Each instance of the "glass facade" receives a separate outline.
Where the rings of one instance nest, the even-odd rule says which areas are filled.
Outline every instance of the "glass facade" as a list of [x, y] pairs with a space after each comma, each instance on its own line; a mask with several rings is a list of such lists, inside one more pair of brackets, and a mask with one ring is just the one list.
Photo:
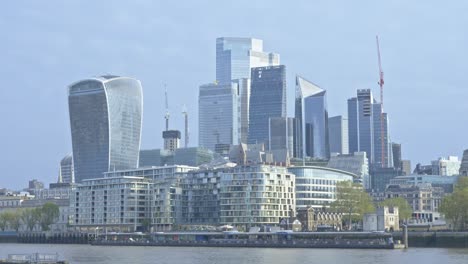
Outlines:
[[246, 78], [250, 78], [251, 68], [256, 67], [279, 65], [279, 55], [274, 53], [269, 53], [263, 52], [263, 41], [258, 39], [246, 38], [221, 37], [216, 40], [216, 81], [221, 84], [230, 83], [232, 80]]
[[353, 181], [353, 179], [356, 175], [343, 171], [323, 167], [299, 166], [297, 167], [289, 167], [288, 171], [295, 175], [296, 186], [295, 190], [296, 194], [296, 208], [306, 208], [310, 207], [321, 208], [325, 206], [329, 206], [336, 198], [336, 184], [341, 181]]
[[286, 150], [289, 157], [293, 157], [294, 123], [294, 118], [275, 117], [269, 119], [269, 144], [268, 148], [270, 151], [277, 150]]
[[349, 153], [348, 127], [348, 119], [341, 116], [335, 116], [328, 119], [329, 130], [329, 134], [330, 152], [332, 153], [347, 154]]
[[236, 83], [231, 83], [227, 84], [209, 84], [200, 86], [199, 95], [199, 146], [213, 150], [215, 150], [215, 144], [238, 144], [239, 137], [238, 132], [239, 125], [238, 104], [238, 87]]
[[142, 89], [139, 81], [131, 78], [114, 76], [102, 76], [102, 77], [80, 81], [69, 86], [69, 107], [75, 175], [76, 182], [81, 182], [82, 180], [102, 177], [102, 173], [111, 170], [117, 170], [134, 168], [138, 167], [138, 160], [141, 136], [142, 116]]
[[[381, 114], [382, 111], [381, 104], [376, 102], [370, 89], [357, 90], [357, 97], [348, 99], [349, 146], [349, 153], [361, 151], [366, 151], [370, 164], [374, 167], [393, 167], [393, 162], [389, 132], [388, 117], [386, 113], [383, 114], [383, 121]], [[381, 122], [383, 122], [384, 149], [382, 153], [382, 148], [381, 131], [382, 127]], [[382, 155], [384, 158], [384, 162], [382, 165]]]
[[259, 144], [263, 143], [268, 146], [269, 119], [275, 117], [286, 117], [286, 72], [284, 64], [279, 66], [274, 66], [253, 68], [252, 71], [251, 96], [250, 100], [249, 123], [248, 144]]
[[303, 152], [300, 158], [304, 157], [308, 157], [324, 159], [328, 159], [330, 155], [329, 142], [328, 113], [326, 99], [326, 91], [312, 83], [297, 75], [296, 80], [296, 118], [300, 121], [299, 125], [301, 130], [301, 136], [298, 140], [298, 144], [302, 145], [299, 149]]

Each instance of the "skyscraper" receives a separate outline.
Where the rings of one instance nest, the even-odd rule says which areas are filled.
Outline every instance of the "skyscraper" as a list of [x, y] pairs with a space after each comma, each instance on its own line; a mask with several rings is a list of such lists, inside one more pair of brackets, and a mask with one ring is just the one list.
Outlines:
[[273, 53], [268, 53], [263, 51], [263, 41], [258, 39], [250, 38], [226, 37], [222, 37], [216, 39], [216, 81], [221, 84], [230, 83], [232, 80], [246, 78], [250, 78], [251, 74], [251, 68], [255, 67], [259, 67], [279, 65], [280, 61], [279, 58], [279, 54]]
[[402, 155], [401, 148], [401, 144], [395, 143], [391, 143], [392, 148], [390, 149], [392, 150], [393, 166], [398, 169], [402, 171], [403, 171]]
[[75, 180], [78, 183], [85, 179], [102, 177], [102, 173], [112, 170], [119, 170], [137, 168], [138, 164], [141, 136], [142, 118], [142, 89], [140, 81], [132, 78], [109, 75], [87, 79], [76, 82], [68, 87], [68, 95], [74, 166]]
[[348, 119], [344, 117], [340, 116], [337, 116], [328, 118], [329, 133], [330, 153], [349, 154], [348, 125]]
[[309, 81], [297, 75], [296, 80], [296, 87], [295, 116], [299, 123], [299, 127], [301, 132], [300, 137], [296, 140], [299, 145], [299, 158], [309, 157], [323, 159], [327, 159], [330, 157], [329, 138], [328, 113], [326, 99], [326, 91]]
[[279, 66], [258, 67], [252, 69], [251, 95], [250, 99], [248, 144], [260, 144], [262, 143], [268, 146], [269, 118], [278, 117], [286, 117], [286, 72], [284, 64]]
[[[393, 167], [392, 148], [389, 133], [389, 125], [387, 112], [381, 115], [381, 104], [375, 100], [370, 89], [357, 90], [357, 97], [348, 99], [348, 112], [349, 134], [349, 152], [364, 151], [367, 153], [371, 167], [380, 168]], [[384, 138], [383, 142], [384, 146], [382, 149], [382, 142], [381, 137], [383, 133]], [[384, 130], [382, 134], [381, 130], [382, 126]], [[384, 162], [382, 165], [382, 159]]]
[[286, 117], [274, 117], [269, 119], [269, 145], [267, 146], [269, 151], [275, 151], [282, 150], [286, 151], [289, 157], [293, 157], [293, 153], [294, 123], [294, 118]]
[[202, 147], [215, 151], [215, 144], [238, 144], [239, 139], [238, 132], [239, 113], [238, 110], [238, 84], [229, 82], [228, 84], [208, 84], [200, 86], [199, 95], [199, 146]]
[[251, 82], [251, 68], [256, 67], [272, 66], [279, 65], [280, 62], [278, 54], [265, 52], [263, 50], [263, 41], [258, 39], [248, 38], [223, 37], [216, 40], [216, 79], [218, 84], [227, 84], [234, 82], [238, 84], [239, 128], [238, 136], [240, 142], [247, 143], [249, 120], [249, 109]]

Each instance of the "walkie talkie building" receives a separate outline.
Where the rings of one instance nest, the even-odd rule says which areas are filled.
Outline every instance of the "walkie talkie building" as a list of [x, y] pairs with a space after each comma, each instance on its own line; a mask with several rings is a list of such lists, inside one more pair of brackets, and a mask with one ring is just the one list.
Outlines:
[[139, 154], [141, 137], [143, 103], [142, 98], [142, 89], [140, 81], [132, 78], [108, 75], [99, 77], [82, 80], [70, 85], [68, 89], [68, 95], [74, 166], [75, 180], [78, 183], [85, 179], [99, 178], [103, 177], [103, 173], [108, 171], [130, 169], [138, 167]]

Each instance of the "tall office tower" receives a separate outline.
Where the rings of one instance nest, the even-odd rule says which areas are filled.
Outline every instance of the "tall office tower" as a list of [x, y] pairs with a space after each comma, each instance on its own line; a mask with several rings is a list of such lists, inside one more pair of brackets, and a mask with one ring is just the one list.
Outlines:
[[241, 79], [232, 80], [238, 85], [238, 119], [239, 117], [238, 124], [239, 126], [238, 131], [239, 143], [247, 143], [248, 137], [249, 120], [249, 116], [250, 88], [251, 83], [249, 78], [243, 78]]
[[[373, 166], [382, 167], [384, 168], [389, 167], [393, 167], [392, 148], [391, 143], [389, 139], [388, 120], [388, 116], [386, 112], [381, 115], [382, 108], [381, 110], [382, 104], [374, 102], [372, 106], [373, 108], [373, 113], [374, 135], [374, 154]], [[384, 129], [383, 133], [381, 131], [382, 127]], [[382, 141], [384, 145], [382, 149]], [[381, 139], [383, 134], [383, 141]], [[383, 127], [381, 123], [381, 122], [383, 122]], [[381, 120], [383, 116], [383, 121]]]
[[73, 166], [73, 158], [71, 153], [70, 153], [63, 158], [60, 163], [59, 175], [58, 182], [61, 183], [75, 183], [74, 169]]
[[286, 72], [284, 64], [279, 66], [258, 67], [252, 69], [251, 95], [250, 99], [248, 144], [260, 144], [262, 143], [268, 146], [268, 126], [269, 118], [278, 117], [286, 117]]
[[283, 150], [287, 152], [289, 158], [293, 157], [293, 151], [294, 129], [294, 118], [286, 117], [273, 117], [269, 119], [269, 145], [267, 146], [269, 151], [278, 151]]
[[103, 177], [102, 173], [112, 170], [120, 170], [137, 168], [138, 164], [141, 136], [143, 101], [141, 82], [132, 78], [109, 75], [79, 81], [69, 86], [68, 93], [69, 109], [74, 163], [75, 181], [79, 184], [82, 180]]
[[239, 140], [238, 131], [238, 124], [239, 120], [238, 115], [238, 85], [235, 83], [230, 83], [226, 84], [208, 84], [200, 86], [199, 95], [199, 146], [202, 147], [207, 148], [214, 151], [216, 144], [230, 144], [237, 145]]
[[347, 154], [349, 153], [348, 126], [348, 119], [344, 117], [340, 116], [335, 116], [328, 119], [329, 132], [329, 136], [330, 152], [332, 153]]
[[374, 163], [374, 140], [373, 109], [372, 104], [374, 100], [370, 89], [357, 90], [357, 96], [348, 100], [348, 112], [349, 134], [349, 152], [351, 153], [365, 151], [369, 160], [370, 165]]
[[248, 38], [222, 37], [216, 39], [216, 79], [218, 83], [223, 84], [229, 83], [233, 80], [237, 79], [250, 78], [251, 74], [251, 68], [258, 67], [272, 66], [279, 65], [280, 61], [279, 54], [264, 52], [263, 49], [263, 41], [258, 39]]
[[401, 144], [395, 143], [391, 143], [392, 149], [391, 147], [392, 152], [393, 162], [393, 166], [398, 169], [402, 171], [403, 171], [402, 155], [401, 148]]
[[250, 81], [251, 75], [251, 68], [258, 67], [272, 66], [279, 65], [280, 60], [278, 54], [265, 52], [263, 50], [263, 41], [258, 39], [248, 38], [239, 38], [224, 37], [216, 39], [216, 79], [219, 84], [227, 84], [234, 81], [238, 84], [239, 106], [239, 127], [238, 131], [239, 141], [243, 143], [247, 143], [248, 137], [249, 115], [249, 107], [251, 83]]
[[468, 149], [464, 150], [463, 154], [459, 171], [459, 175], [464, 176], [468, 176]]
[[330, 155], [328, 117], [328, 113], [326, 99], [326, 91], [309, 81], [297, 75], [296, 80], [296, 91], [295, 112], [295, 116], [299, 123], [301, 134], [297, 142], [300, 146], [299, 158], [308, 157], [323, 159], [329, 159]]

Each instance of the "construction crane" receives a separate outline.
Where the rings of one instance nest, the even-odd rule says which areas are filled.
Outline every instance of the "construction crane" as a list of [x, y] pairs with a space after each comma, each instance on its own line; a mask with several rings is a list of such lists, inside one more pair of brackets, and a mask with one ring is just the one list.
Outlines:
[[166, 131], [170, 130], [169, 129], [169, 120], [170, 116], [168, 102], [167, 88], [166, 84], [164, 84], [165, 92], [165, 104], [166, 110], [164, 118], [165, 118], [166, 126]]
[[384, 77], [384, 73], [382, 69], [381, 60], [380, 48], [378, 35], [376, 36], [377, 54], [378, 58], [379, 74], [379, 81], [378, 83], [380, 87], [380, 92], [381, 110], [381, 114], [380, 112], [381, 118], [381, 149], [381, 165], [382, 167], [386, 167], [384, 150], [385, 150], [384, 130], [384, 99], [383, 95]]
[[185, 134], [184, 143], [186, 149], [188, 147], [189, 139], [189, 135], [188, 118], [188, 112], [186, 107], [184, 104], [182, 112], [183, 116], [184, 114], [185, 126], [185, 130], [184, 132]]

